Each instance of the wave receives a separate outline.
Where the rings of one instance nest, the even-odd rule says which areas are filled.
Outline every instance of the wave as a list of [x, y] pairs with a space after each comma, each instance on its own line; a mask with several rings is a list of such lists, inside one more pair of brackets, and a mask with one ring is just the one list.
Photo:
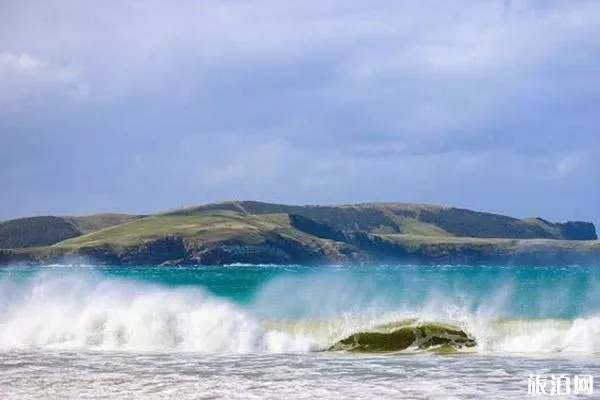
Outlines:
[[126, 279], [111, 279], [88, 270], [76, 274], [66, 270], [58, 276], [54, 273], [39, 273], [25, 278], [19, 275], [7, 275], [0, 282], [0, 349], [53, 349], [131, 351], [178, 351], [212, 353], [308, 352], [319, 351], [382, 352], [422, 352], [542, 353], [571, 352], [591, 354], [600, 352], [600, 315], [574, 319], [499, 318], [464, 312], [450, 316], [434, 312], [404, 311], [382, 312], [364, 309], [328, 318], [297, 318], [293, 320], [260, 318], [256, 308], [265, 302], [244, 306], [217, 297], [198, 287], [172, 287], [148, 284]]
[[5, 278], [0, 285], [0, 347], [6, 349], [80, 349], [134, 351], [163, 351], [167, 350], [207, 352], [258, 352], [313, 351], [319, 349], [318, 344], [308, 337], [264, 330], [259, 321], [227, 301], [221, 300], [198, 288], [172, 288], [116, 279], [108, 279], [92, 273], [56, 277], [48, 274], [41, 274], [25, 282]]
[[476, 340], [467, 333], [458, 327], [445, 324], [433, 323], [413, 323], [398, 327], [395, 323], [393, 329], [389, 329], [361, 332], [356, 332], [332, 345], [328, 350], [333, 351], [372, 352], [395, 352], [413, 348], [421, 350], [435, 349], [436, 351], [451, 352], [476, 346]]
[[593, 354], [600, 353], [600, 316], [591, 316], [572, 320], [539, 318], [525, 319], [502, 319], [479, 323], [472, 331], [478, 342], [478, 348], [480, 352], [504, 353], [584, 353]]

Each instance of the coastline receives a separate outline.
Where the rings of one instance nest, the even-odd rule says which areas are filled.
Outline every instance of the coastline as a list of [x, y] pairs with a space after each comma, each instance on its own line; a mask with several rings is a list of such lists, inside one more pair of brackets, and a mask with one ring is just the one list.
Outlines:
[[19, 264], [49, 264], [79, 262], [119, 265], [147, 265], [178, 264], [221, 265], [240, 263], [255, 264], [336, 264], [403, 263], [418, 264], [491, 264], [552, 265], [588, 264], [600, 262], [600, 244], [593, 224], [581, 221], [553, 223], [541, 218], [518, 218], [457, 208], [420, 204], [398, 203], [370, 203], [334, 206], [298, 206], [245, 201], [234, 201], [204, 205], [148, 215], [100, 214], [83, 217], [34, 217], [0, 222], [0, 265]]
[[170, 236], [133, 245], [125, 246], [104, 245], [96, 247], [67, 248], [54, 246], [26, 249], [0, 249], [0, 265], [35, 265], [85, 262], [107, 265], [159, 265], [182, 264], [186, 265], [273, 264], [285, 265], [290, 264], [361, 264], [380, 263], [435, 264], [551, 265], [558, 266], [600, 263], [600, 241], [565, 241], [541, 239], [485, 239], [469, 238], [437, 240], [426, 237], [410, 237], [392, 238], [374, 235], [366, 235], [351, 243], [345, 242], [329, 242], [327, 251], [320, 247], [313, 246], [299, 247], [296, 243], [272, 241], [251, 245], [238, 242], [226, 241], [207, 246], [196, 246], [193, 242], [179, 236]]

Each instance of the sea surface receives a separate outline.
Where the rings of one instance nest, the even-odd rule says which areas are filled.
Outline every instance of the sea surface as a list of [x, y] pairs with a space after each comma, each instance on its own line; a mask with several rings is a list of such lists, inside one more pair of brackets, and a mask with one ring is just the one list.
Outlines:
[[[352, 267], [273, 266], [269, 265], [125, 267], [78, 265], [57, 266], [0, 268], [0, 399], [323, 399], [499, 399], [544, 398], [528, 394], [529, 376], [595, 376], [594, 395], [566, 395], [560, 398], [600, 398], [600, 269], [592, 266], [553, 267], [441, 266], [379, 265]], [[377, 352], [380, 343], [391, 343], [394, 330], [419, 326], [448, 327], [469, 337], [476, 346], [451, 342], [428, 346], [418, 341], [394, 352]], [[331, 346], [358, 333], [366, 334], [364, 346], [334, 350]]]

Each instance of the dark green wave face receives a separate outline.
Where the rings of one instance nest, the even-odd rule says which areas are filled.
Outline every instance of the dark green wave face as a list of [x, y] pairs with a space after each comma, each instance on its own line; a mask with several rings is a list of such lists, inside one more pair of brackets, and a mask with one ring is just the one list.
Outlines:
[[420, 324], [404, 326], [387, 332], [383, 331], [359, 332], [353, 334], [339, 341], [329, 348], [330, 351], [375, 352], [393, 352], [405, 350], [411, 348], [421, 350], [425, 350], [435, 348], [440, 348], [458, 350], [464, 347], [475, 347], [476, 341], [460, 328], [442, 324], [430, 323], [425, 324]]

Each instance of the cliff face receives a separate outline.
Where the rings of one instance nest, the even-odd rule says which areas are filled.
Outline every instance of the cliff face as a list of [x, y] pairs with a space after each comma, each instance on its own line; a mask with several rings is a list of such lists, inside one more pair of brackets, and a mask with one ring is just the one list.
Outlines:
[[565, 240], [596, 240], [598, 239], [596, 231], [594, 224], [587, 222], [582, 222], [578, 221], [576, 222], [568, 222], [563, 224], [559, 224], [560, 226], [561, 233]]
[[[0, 225], [11, 229], [27, 227], [27, 244], [37, 247], [0, 250], [0, 264], [24, 263], [29, 264], [75, 262], [80, 261], [119, 265], [153, 264], [310, 263], [358, 263], [381, 262], [437, 263], [566, 264], [600, 262], [600, 247], [593, 224], [582, 222], [552, 223], [540, 218], [520, 219], [468, 210], [422, 205], [389, 203], [342, 206], [292, 206], [252, 202], [228, 202], [142, 217], [115, 216], [83, 220], [44, 217], [40, 220], [7, 222]], [[34, 228], [41, 222], [57, 228], [36, 236]], [[20, 236], [8, 234], [8, 238], [14, 242]]]

